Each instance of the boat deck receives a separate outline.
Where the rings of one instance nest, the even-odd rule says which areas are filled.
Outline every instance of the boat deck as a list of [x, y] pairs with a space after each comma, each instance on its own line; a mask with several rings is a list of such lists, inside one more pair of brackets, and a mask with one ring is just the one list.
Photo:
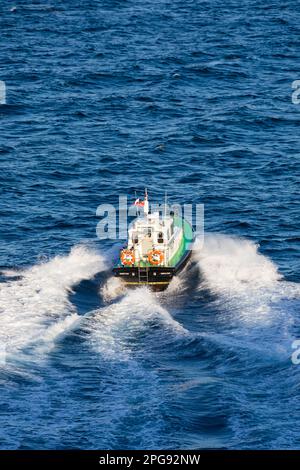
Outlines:
[[[174, 256], [170, 259], [168, 263], [164, 263], [160, 266], [165, 267], [175, 267], [181, 259], [186, 251], [190, 251], [190, 246], [193, 241], [194, 235], [191, 225], [185, 220], [179, 217], [174, 217], [174, 224], [178, 227], [183, 228], [183, 235], [181, 243], [179, 248]], [[136, 262], [132, 267], [141, 268], [145, 268], [149, 267], [150, 268], [154, 266], [148, 261], [142, 261]], [[115, 267], [121, 267], [127, 269], [122, 264], [120, 260], [119, 260]], [[127, 268], [130, 269], [129, 265]], [[148, 247], [151, 249], [151, 246]]]

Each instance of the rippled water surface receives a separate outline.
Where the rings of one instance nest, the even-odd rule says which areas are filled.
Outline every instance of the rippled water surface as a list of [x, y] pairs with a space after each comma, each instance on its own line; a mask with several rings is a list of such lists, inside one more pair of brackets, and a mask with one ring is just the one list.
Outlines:
[[[292, 342], [300, 337], [299, 212], [299, 105], [293, 104], [291, 83], [299, 77], [300, 42], [299, 3], [295, 1], [179, 0], [26, 1], [17, 0], [0, 4], [0, 80], [6, 81], [7, 103], [0, 106], [0, 335], [1, 339], [0, 400], [0, 448], [7, 449], [103, 448], [107, 449], [172, 448], [300, 448], [299, 417], [300, 366], [291, 364]], [[114, 242], [96, 240], [97, 205], [117, 202], [119, 193], [134, 197], [134, 191], [147, 185], [152, 199], [160, 203], [166, 189], [173, 203], [205, 203], [205, 245], [193, 253], [193, 268], [174, 281], [166, 293], [154, 294], [144, 288], [122, 292], [110, 277], [109, 265]]]

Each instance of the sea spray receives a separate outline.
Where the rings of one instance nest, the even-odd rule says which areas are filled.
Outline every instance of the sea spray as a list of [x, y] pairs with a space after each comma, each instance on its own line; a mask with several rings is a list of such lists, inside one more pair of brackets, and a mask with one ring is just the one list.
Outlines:
[[218, 234], [209, 234], [205, 236], [205, 241], [202, 249], [193, 252], [193, 257], [198, 263], [204, 278], [204, 284], [211, 289], [216, 292], [226, 293], [230, 292], [235, 293], [243, 291], [250, 288], [268, 287], [274, 285], [281, 277], [275, 265], [269, 259], [258, 252], [258, 245], [249, 240]]
[[259, 246], [250, 240], [219, 234], [206, 234], [204, 246], [200, 249], [193, 252], [193, 258], [197, 263], [201, 274], [198, 289], [202, 291], [208, 289], [215, 297], [215, 305], [219, 304], [223, 314], [227, 315], [234, 312], [235, 317], [252, 324], [273, 322], [281, 313], [282, 303], [289, 299], [300, 296], [300, 285], [285, 281], [274, 263], [268, 258], [259, 252]]
[[85, 316], [76, 334], [80, 335], [99, 370], [99, 386], [104, 392], [101, 396], [101, 406], [105, 417], [107, 414], [112, 417], [105, 423], [105, 432], [103, 437], [107, 448], [116, 445], [114, 440], [119, 436], [126, 434], [126, 439], [135, 440], [138, 434], [137, 445], [142, 448], [147, 447], [155, 448], [161, 444], [161, 438], [164, 426], [164, 417], [165, 387], [161, 381], [159, 371], [151, 367], [151, 363], [156, 354], [157, 348], [161, 356], [168, 349], [174, 349], [190, 334], [182, 325], [172, 318], [171, 314], [162, 306], [157, 295], [145, 287], [133, 289], [127, 289], [116, 301]]
[[126, 292], [126, 287], [122, 280], [118, 278], [114, 277], [110, 277], [100, 289], [100, 294], [105, 302], [107, 302], [111, 301], [115, 299]]
[[71, 251], [69, 255], [56, 257], [49, 261], [18, 273], [21, 277], [19, 279], [0, 284], [0, 335], [1, 341], [5, 346], [7, 354], [17, 356], [33, 343], [53, 342], [56, 336], [61, 335], [64, 329], [70, 327], [77, 319], [77, 314], [75, 308], [69, 300], [69, 294], [73, 286], [83, 280], [93, 278], [97, 272], [105, 269], [104, 256], [84, 246], [76, 246]]
[[89, 334], [89, 340], [97, 351], [102, 354], [104, 358], [120, 358], [121, 360], [128, 359], [131, 349], [131, 340], [144, 330], [147, 330], [150, 323], [160, 324], [171, 331], [175, 334], [183, 335], [188, 334], [188, 331], [172, 317], [168, 311], [160, 304], [156, 295], [144, 286], [133, 290], [127, 290], [124, 296], [115, 303], [91, 313], [88, 317], [85, 327]]

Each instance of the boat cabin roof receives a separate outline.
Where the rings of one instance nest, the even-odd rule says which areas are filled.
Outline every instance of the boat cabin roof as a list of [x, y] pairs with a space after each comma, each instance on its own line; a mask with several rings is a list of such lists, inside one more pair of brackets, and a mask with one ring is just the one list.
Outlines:
[[146, 216], [135, 219], [129, 227], [129, 233], [135, 232], [139, 233], [143, 233], [148, 231], [149, 229], [157, 231], [165, 232], [173, 226], [174, 218], [170, 216], [166, 216], [163, 220], [160, 217], [159, 212], [154, 213], [148, 214]]

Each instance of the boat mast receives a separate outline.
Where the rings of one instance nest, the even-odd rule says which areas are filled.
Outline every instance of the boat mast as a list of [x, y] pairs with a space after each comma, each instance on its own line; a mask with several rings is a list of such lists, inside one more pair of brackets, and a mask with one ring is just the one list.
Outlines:
[[147, 215], [148, 215], [149, 211], [149, 207], [148, 196], [147, 190], [145, 187], [145, 193], [144, 208], [144, 214]]
[[[136, 204], [135, 208], [136, 206], [136, 215], [138, 218], [139, 212], [138, 207]], [[137, 192], [135, 189], [135, 201], [137, 201]]]
[[167, 212], [167, 191], [165, 191], [165, 207], [164, 214], [164, 218], [166, 218]]

